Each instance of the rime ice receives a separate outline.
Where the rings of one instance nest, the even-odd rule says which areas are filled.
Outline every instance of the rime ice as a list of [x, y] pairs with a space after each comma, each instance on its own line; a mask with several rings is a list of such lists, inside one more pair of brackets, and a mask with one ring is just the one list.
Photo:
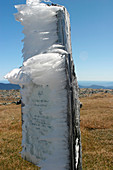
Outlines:
[[80, 139], [79, 118], [79, 110], [78, 89], [76, 78], [74, 71], [74, 67], [72, 59], [71, 41], [70, 34], [70, 26], [69, 15], [67, 11], [64, 7], [60, 6], [48, 6], [44, 3], [40, 3], [40, 0], [27, 0], [27, 5], [16, 5], [18, 12], [15, 16], [17, 21], [20, 21], [24, 28], [23, 32], [25, 36], [23, 40], [24, 44], [23, 53], [23, 66], [19, 69], [15, 69], [9, 73], [5, 77], [12, 83], [21, 85], [22, 109], [22, 150], [21, 154], [23, 158], [39, 166], [44, 170], [64, 170], [69, 169], [73, 170], [80, 166], [81, 169], [81, 162], [80, 151], [81, 147], [78, 139], [78, 135]]

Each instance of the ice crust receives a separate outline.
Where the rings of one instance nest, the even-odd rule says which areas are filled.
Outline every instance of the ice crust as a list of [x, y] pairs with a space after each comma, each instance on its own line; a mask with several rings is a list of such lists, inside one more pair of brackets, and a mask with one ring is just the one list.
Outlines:
[[[50, 84], [51, 87], [53, 87], [60, 83], [60, 79], [58, 77], [58, 81], [55, 77], [55, 82], [54, 79], [55, 74], [57, 74], [61, 77], [61, 81], [65, 80], [64, 76], [65, 70], [65, 60], [64, 49], [63, 51], [63, 55], [59, 53], [49, 53], [41, 54], [31, 57], [31, 58], [24, 62], [22, 67], [18, 69], [15, 69], [8, 73], [5, 77], [7, 79], [12, 83], [15, 84], [19, 84], [22, 88], [22, 85], [26, 85], [32, 82], [33, 83], [34, 83], [37, 85], [41, 85]], [[59, 49], [58, 50], [59, 52]]]
[[[30, 0], [26, 0], [26, 4], [31, 5], [35, 5], [39, 4], [42, 0]], [[45, 2], [52, 2], [49, 0], [43, 0]]]
[[[67, 43], [69, 36], [69, 29], [70, 28], [66, 27], [67, 33], [65, 33], [66, 37], [66, 45], [60, 42], [59, 41], [58, 28], [57, 30], [58, 19], [56, 16], [58, 11], [62, 11], [64, 16], [64, 7], [52, 6], [50, 7], [42, 3], [36, 3], [39, 1], [35, 1], [32, 5], [32, 1], [28, 0], [26, 5], [22, 5], [14, 6], [18, 9], [18, 13], [15, 16], [17, 21], [20, 21], [24, 28], [23, 32], [25, 35], [24, 41], [23, 56], [24, 61], [22, 67], [18, 69], [15, 69], [9, 73], [5, 77], [12, 83], [21, 85], [21, 93], [23, 106], [22, 109], [23, 120], [22, 129], [22, 148], [23, 148], [21, 153], [23, 158], [41, 167], [42, 170], [64, 170], [69, 169], [69, 156], [68, 137], [67, 114], [67, 108], [68, 106], [66, 85], [65, 58], [71, 50], [71, 46]], [[67, 18], [67, 24], [69, 21], [68, 16]]]
[[75, 147], [76, 153], [76, 170], [78, 166], [79, 156], [79, 141], [78, 143], [79, 139], [77, 137], [76, 139], [76, 143]]
[[52, 6], [50, 7], [45, 4], [41, 3], [38, 5], [32, 5], [30, 6], [26, 5], [22, 5], [14, 6], [18, 9], [18, 13], [16, 15], [15, 13], [16, 20], [21, 22], [21, 23], [24, 27], [23, 33], [25, 34], [25, 38], [22, 40], [24, 43], [24, 47], [22, 51], [24, 60], [25, 61], [29, 58], [35, 55], [47, 52], [48, 49], [54, 44], [58, 43], [57, 26], [57, 17], [56, 19], [57, 11], [59, 10], [63, 10], [63, 8], [61, 7]]

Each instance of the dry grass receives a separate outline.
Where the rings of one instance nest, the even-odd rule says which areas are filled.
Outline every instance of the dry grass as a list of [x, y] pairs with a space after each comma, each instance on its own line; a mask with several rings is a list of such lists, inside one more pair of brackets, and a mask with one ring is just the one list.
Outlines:
[[20, 106], [19, 106], [12, 104], [10, 105], [4, 106], [0, 106], [0, 170], [38, 170], [38, 167], [22, 159], [20, 154], [21, 150], [21, 110]]
[[[113, 123], [113, 95], [107, 94], [97, 93], [99, 94], [93, 94], [93, 95], [89, 97], [85, 97], [80, 99], [83, 104], [83, 106], [81, 110], [81, 125], [82, 139], [83, 161], [83, 170], [111, 170], [113, 169], [112, 164], [113, 166]], [[10, 104], [12, 105], [5, 105], [7, 106], [0, 105], [0, 170], [38, 170], [38, 167], [22, 159], [20, 154], [21, 150], [21, 109], [20, 105]]]
[[95, 94], [90, 97], [86, 97], [80, 99], [83, 104], [83, 106], [81, 110], [81, 124], [82, 142], [83, 164], [83, 169], [92, 170], [112, 170], [113, 168], [113, 95], [108, 94], [98, 93], [99, 94]]

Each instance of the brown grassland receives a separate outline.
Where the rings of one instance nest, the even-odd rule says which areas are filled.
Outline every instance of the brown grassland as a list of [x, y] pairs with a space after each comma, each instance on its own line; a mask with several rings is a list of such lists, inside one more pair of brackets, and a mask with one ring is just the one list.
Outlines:
[[83, 104], [83, 106], [81, 110], [81, 129], [82, 139], [83, 167], [84, 170], [113, 170], [113, 95], [109, 94], [101, 93], [97, 93], [99, 94], [93, 94], [93, 95], [89, 97], [85, 97], [80, 99]]
[[[83, 106], [81, 110], [81, 124], [82, 144], [82, 148], [83, 166], [83, 170], [112, 170], [113, 168], [113, 95], [106, 93], [106, 94], [101, 92], [101, 93], [91, 95], [90, 97], [81, 97], [80, 100], [83, 104]], [[20, 154], [21, 150], [21, 137], [22, 139], [21, 130], [21, 106], [19, 105], [11, 104], [9, 105], [0, 105], [0, 170], [38, 170], [38, 167], [22, 159]], [[2, 102], [2, 99], [0, 99], [0, 102]]]

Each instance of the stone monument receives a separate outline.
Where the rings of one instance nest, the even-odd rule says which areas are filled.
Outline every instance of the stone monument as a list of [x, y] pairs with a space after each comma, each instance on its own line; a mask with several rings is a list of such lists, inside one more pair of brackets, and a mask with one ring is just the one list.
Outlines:
[[81, 142], [80, 129], [80, 104], [78, 96], [78, 88], [77, 79], [75, 73], [72, 55], [71, 43], [70, 22], [69, 15], [65, 7], [58, 5], [48, 5], [38, 0], [27, 0], [26, 4], [22, 5], [16, 5], [18, 12], [15, 16], [17, 21], [20, 21], [24, 28], [23, 32], [25, 36], [24, 40], [23, 57], [23, 65], [20, 69], [15, 69], [9, 73], [5, 77], [12, 83], [18, 84], [21, 86], [22, 116], [22, 150], [21, 154], [24, 159], [31, 162], [45, 170], [82, 170]]

